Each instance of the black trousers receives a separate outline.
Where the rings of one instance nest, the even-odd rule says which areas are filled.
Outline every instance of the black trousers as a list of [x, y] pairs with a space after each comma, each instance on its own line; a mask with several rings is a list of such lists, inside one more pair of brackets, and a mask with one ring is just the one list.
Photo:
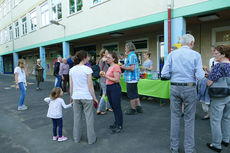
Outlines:
[[116, 84], [108, 85], [107, 84], [107, 88], [106, 93], [110, 104], [112, 109], [113, 109], [116, 125], [117, 126], [122, 126], [123, 124], [123, 117], [121, 107], [121, 88], [119, 83], [114, 83]]

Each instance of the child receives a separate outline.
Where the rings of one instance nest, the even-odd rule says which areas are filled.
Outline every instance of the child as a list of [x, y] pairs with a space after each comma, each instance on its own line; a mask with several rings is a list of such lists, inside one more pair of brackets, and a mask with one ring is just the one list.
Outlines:
[[[52, 119], [53, 125], [53, 140], [63, 141], [67, 140], [67, 137], [64, 137], [62, 134], [63, 121], [62, 120], [62, 107], [67, 108], [68, 108], [72, 107], [72, 103], [66, 105], [63, 99], [61, 98], [60, 98], [63, 94], [63, 92], [61, 88], [57, 87], [58, 88], [53, 88], [50, 94], [50, 97], [45, 98], [44, 101], [48, 103], [49, 105], [47, 116], [48, 117]], [[57, 137], [57, 126], [59, 127], [58, 130], [58, 136], [60, 137]]]

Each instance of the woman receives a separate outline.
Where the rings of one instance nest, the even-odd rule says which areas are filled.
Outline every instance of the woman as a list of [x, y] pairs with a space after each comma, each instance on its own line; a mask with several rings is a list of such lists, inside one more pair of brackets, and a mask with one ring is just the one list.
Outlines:
[[19, 100], [18, 109], [20, 111], [22, 111], [27, 109], [29, 108], [25, 105], [24, 104], [24, 100], [26, 93], [26, 76], [25, 61], [24, 59], [19, 59], [18, 62], [18, 64], [14, 71], [15, 76], [16, 88], [16, 89], [20, 89], [21, 95]]
[[[210, 114], [210, 119], [212, 138], [212, 143], [207, 143], [207, 146], [211, 149], [217, 152], [221, 152], [222, 148], [221, 144], [222, 145], [227, 147], [229, 145], [230, 135], [230, 96], [226, 96], [228, 97], [220, 98], [215, 98], [211, 97]], [[226, 76], [230, 78], [230, 60], [229, 62], [230, 54], [230, 47], [228, 46], [220, 45], [215, 48], [215, 60], [220, 63], [218, 63], [214, 66], [208, 77], [207, 86], [210, 86], [220, 78], [223, 77], [223, 73], [225, 72]]]
[[107, 61], [110, 66], [106, 74], [101, 76], [104, 76], [106, 79], [106, 88], [107, 86], [106, 92], [111, 106], [114, 112], [115, 120], [114, 124], [110, 126], [110, 129], [112, 129], [112, 133], [120, 133], [122, 129], [123, 123], [123, 117], [121, 107], [121, 88], [119, 83], [120, 83], [121, 70], [118, 64], [118, 60], [117, 56], [115, 52], [108, 54], [107, 59]]
[[39, 59], [37, 59], [37, 63], [35, 67], [35, 74], [37, 83], [37, 87], [36, 90], [40, 90], [40, 86], [39, 88], [40, 82], [44, 82], [43, 73], [44, 69], [41, 65], [41, 60]]
[[69, 65], [67, 63], [67, 59], [65, 58], [63, 58], [62, 62], [64, 62], [60, 64], [60, 67], [59, 76], [61, 76], [63, 81], [63, 92], [65, 93], [68, 91], [66, 89], [67, 81], [69, 85]]
[[153, 67], [153, 63], [150, 59], [150, 55], [152, 54], [148, 53], [144, 53], [144, 56], [145, 60], [143, 64], [143, 70], [147, 72], [148, 73], [152, 74]]
[[82, 130], [83, 112], [84, 112], [86, 120], [87, 130], [88, 144], [92, 144], [96, 142], [96, 137], [94, 129], [94, 100], [97, 104], [98, 102], [95, 95], [95, 94], [92, 81], [92, 69], [85, 65], [88, 61], [87, 56], [87, 52], [83, 51], [78, 51], [80, 52], [77, 52], [74, 58], [75, 66], [71, 68], [69, 75], [70, 85], [70, 89], [71, 103], [73, 99], [74, 122], [73, 133], [73, 137], [75, 142], [80, 142], [82, 135]]
[[[100, 100], [98, 109], [97, 110], [97, 115], [101, 114], [103, 115], [107, 113], [103, 110], [104, 105], [106, 108], [106, 110], [111, 112], [113, 111], [110, 107], [110, 105], [108, 101], [107, 103], [105, 99], [106, 95], [106, 78], [104, 77], [100, 77], [100, 86], [102, 90], [102, 95]], [[99, 64], [98, 64], [101, 71], [104, 71], [106, 73], [109, 67], [109, 66], [106, 60], [107, 60], [108, 50], [104, 49], [102, 49], [100, 53], [100, 57]]]

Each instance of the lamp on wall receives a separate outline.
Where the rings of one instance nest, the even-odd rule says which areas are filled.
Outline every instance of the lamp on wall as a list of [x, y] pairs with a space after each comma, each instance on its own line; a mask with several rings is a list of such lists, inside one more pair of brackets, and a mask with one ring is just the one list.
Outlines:
[[198, 16], [198, 19], [201, 21], [209, 21], [216, 20], [220, 18], [219, 15], [215, 14], [206, 14], [208, 15], [204, 15]]
[[117, 32], [116, 32], [109, 33], [110, 36], [115, 37], [123, 36], [124, 34], [125, 33]]
[[66, 26], [62, 24], [61, 24], [58, 22], [54, 20], [50, 20], [50, 23], [53, 24], [63, 26], [65, 30], [65, 28]]

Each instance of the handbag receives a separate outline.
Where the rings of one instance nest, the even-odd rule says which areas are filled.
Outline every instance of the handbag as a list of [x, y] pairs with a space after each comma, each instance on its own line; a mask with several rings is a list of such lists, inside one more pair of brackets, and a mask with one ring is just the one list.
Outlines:
[[222, 64], [221, 63], [221, 68], [223, 72], [223, 77], [219, 78], [216, 82], [215, 81], [211, 87], [210, 86], [208, 92], [210, 97], [213, 98], [222, 98], [226, 97], [230, 95], [230, 77], [227, 77], [227, 76], [224, 69], [224, 65]]

